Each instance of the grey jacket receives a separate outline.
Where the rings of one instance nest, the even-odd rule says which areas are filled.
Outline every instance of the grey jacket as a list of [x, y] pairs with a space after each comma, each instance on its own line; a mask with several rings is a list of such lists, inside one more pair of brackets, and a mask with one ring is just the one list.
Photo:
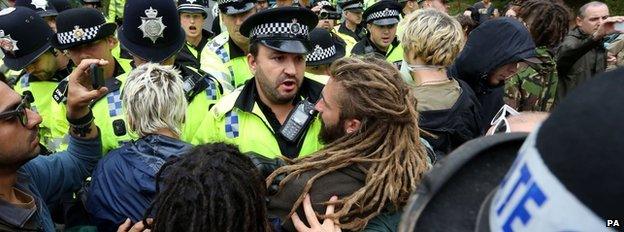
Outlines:
[[594, 41], [591, 36], [584, 33], [577, 27], [569, 32], [565, 38], [559, 49], [557, 57], [557, 69], [559, 76], [559, 80], [557, 90], [557, 102], [567, 95], [573, 88], [597, 74], [606, 71], [606, 64], [607, 54], [602, 41]]

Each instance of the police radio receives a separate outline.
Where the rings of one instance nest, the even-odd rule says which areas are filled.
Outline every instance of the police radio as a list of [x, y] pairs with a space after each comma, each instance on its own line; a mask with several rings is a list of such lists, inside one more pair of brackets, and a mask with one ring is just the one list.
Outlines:
[[294, 110], [290, 112], [285, 122], [282, 126], [279, 131], [282, 136], [289, 142], [296, 142], [298, 139], [308, 126], [314, 117], [316, 111], [313, 104], [306, 100], [301, 100], [297, 105]]

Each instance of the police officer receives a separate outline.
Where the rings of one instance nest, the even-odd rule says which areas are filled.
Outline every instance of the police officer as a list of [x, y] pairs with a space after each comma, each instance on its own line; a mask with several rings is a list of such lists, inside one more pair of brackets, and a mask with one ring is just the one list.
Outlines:
[[366, 37], [366, 32], [364, 28], [361, 24], [362, 20], [363, 4], [361, 0], [351, 0], [349, 1], [345, 1], [342, 3], [340, 5], [343, 11], [343, 15], [344, 19], [343, 23], [336, 27], [337, 33], [340, 37], [347, 36], [352, 38], [358, 42]]
[[202, 50], [206, 49], [206, 45], [212, 36], [211, 32], [203, 28], [205, 20], [208, 15], [208, 10], [204, 5], [202, 0], [180, 0], [178, 3], [178, 11], [182, 27], [186, 34], [186, 42], [182, 49], [178, 54], [176, 58], [176, 63], [195, 68], [195, 69], [199, 69]]
[[[109, 111], [105, 108], [106, 103], [114, 104], [115, 97], [122, 83], [119, 77], [128, 72], [132, 69], [130, 60], [115, 58], [112, 53], [113, 49], [118, 46], [118, 42], [114, 35], [115, 31], [117, 27], [115, 23], [107, 23], [104, 17], [98, 10], [91, 8], [76, 8], [62, 12], [57, 18], [58, 32], [51, 37], [51, 42], [54, 47], [60, 50], [66, 50], [74, 63], [79, 63], [84, 59], [102, 59], [108, 61], [106, 65], [102, 66], [102, 76], [109, 91], [106, 98], [98, 99], [93, 106], [93, 111], [96, 116], [95, 122], [102, 130], [102, 136], [104, 152], [117, 146], [117, 140], [130, 140], [129, 136], [125, 134], [106, 133], [111, 131], [111, 126], [104, 122], [110, 118], [103, 115], [106, 115], [114, 118], [116, 111]], [[57, 103], [64, 103], [67, 84], [66, 81], [62, 81], [56, 89], [55, 93], [51, 95]]]
[[323, 85], [304, 76], [306, 54], [312, 51], [309, 40], [309, 33], [317, 24], [317, 16], [310, 10], [298, 7], [279, 7], [261, 11], [247, 19], [241, 26], [241, 33], [250, 38], [250, 52], [247, 56], [249, 65], [255, 76], [241, 88], [226, 96], [207, 114], [192, 142], [196, 144], [217, 141], [224, 141], [235, 144], [244, 152], [252, 151], [265, 157], [274, 158], [282, 155], [293, 158], [310, 154], [321, 148], [318, 136], [322, 124], [314, 114], [312, 103], [319, 99]]
[[15, 0], [15, 6], [20, 6], [29, 8], [37, 12], [37, 14], [45, 20], [48, 24], [52, 30], [56, 32], [56, 17], [58, 14], [57, 10], [51, 2], [47, 0]]
[[242, 35], [239, 29], [241, 25], [245, 20], [256, 12], [255, 5], [253, 0], [218, 0], [219, 14], [227, 30], [216, 36], [208, 45], [208, 49], [203, 50], [201, 56], [201, 69], [206, 70], [218, 70], [226, 75], [226, 80], [231, 86], [236, 87], [243, 85], [246, 81], [250, 79], [253, 75], [247, 64], [247, 57], [246, 55], [249, 51], [249, 39]]
[[316, 27], [324, 29], [330, 32], [331, 38], [333, 41], [333, 43], [341, 47], [350, 52], [354, 46], [357, 42], [356, 40], [348, 36], [342, 35], [337, 34], [336, 29], [335, 31], [336, 20], [340, 19], [340, 14], [334, 6], [328, 1], [323, 0], [314, 3], [315, 7], [312, 7], [312, 11], [316, 13], [319, 17], [319, 21]]
[[[177, 10], [174, 2], [169, 0], [154, 0], [150, 1], [129, 1], [126, 5], [126, 10], [123, 24], [119, 31], [119, 38], [122, 44], [132, 55], [136, 66], [149, 62], [165, 65], [174, 65], [181, 73], [184, 83], [186, 97], [189, 104], [187, 110], [184, 126], [182, 132], [182, 140], [188, 140], [189, 136], [195, 134], [205, 114], [221, 97], [228, 92], [218, 80], [211, 74], [190, 67], [175, 63], [176, 56], [185, 43], [185, 33], [181, 26]], [[121, 80], [123, 86], [124, 76]], [[128, 124], [124, 122], [124, 127]], [[102, 134], [107, 133], [102, 130]]]
[[110, 0], [109, 3], [108, 8], [108, 12], [107, 14], [109, 23], [110, 22], [114, 22], [120, 26], [122, 22], [124, 17], [124, 8], [126, 0]]
[[[5, 56], [3, 60], [6, 66], [14, 70], [25, 70], [14, 87], [19, 94], [31, 97], [33, 109], [41, 115], [43, 120], [40, 126], [39, 135], [43, 144], [51, 151], [60, 151], [63, 138], [69, 127], [64, 117], [65, 113], [65, 108], [53, 101], [51, 97], [59, 82], [67, 76], [71, 71], [68, 58], [62, 53], [52, 48], [48, 38], [54, 33], [43, 19], [32, 10], [24, 7], [11, 7], [0, 11], [0, 46]], [[60, 55], [65, 58], [59, 59]]]
[[330, 34], [330, 33], [323, 29], [319, 28], [316, 28], [310, 32], [310, 38], [312, 50], [306, 57], [306, 77], [313, 79], [324, 84], [328, 81], [330, 73], [329, 72], [329, 67], [332, 63], [334, 61], [345, 56], [345, 48], [334, 43]]
[[385, 57], [387, 61], [394, 64], [398, 67], [402, 61], [403, 53], [402, 47], [396, 37], [397, 24], [399, 23], [401, 8], [397, 2], [389, 0], [383, 0], [374, 4], [364, 11], [363, 17], [367, 24], [367, 37], [356, 44], [351, 52], [353, 54], [360, 55], [373, 53], [381, 57]]

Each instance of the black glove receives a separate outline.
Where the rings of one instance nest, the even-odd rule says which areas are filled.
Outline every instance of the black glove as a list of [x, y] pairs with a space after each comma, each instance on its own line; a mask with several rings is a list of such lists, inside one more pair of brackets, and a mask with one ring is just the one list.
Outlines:
[[[284, 161], [278, 158], [272, 159], [267, 158], [259, 154], [252, 152], [248, 152], [244, 155], [248, 156], [259, 171], [263, 178], [265, 179], [278, 168], [286, 165]], [[279, 183], [284, 179], [285, 175], [282, 174], [275, 177], [272, 182], [270, 186], [267, 187], [267, 196], [271, 196], [276, 194], [279, 189]]]

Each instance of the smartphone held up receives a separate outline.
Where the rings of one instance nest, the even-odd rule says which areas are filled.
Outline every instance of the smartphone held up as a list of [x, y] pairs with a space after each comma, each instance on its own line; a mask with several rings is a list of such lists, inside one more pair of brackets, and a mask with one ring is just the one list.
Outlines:
[[103, 71], [102, 67], [101, 67], [96, 64], [91, 64], [90, 67], [90, 74], [92, 86], [95, 90], [100, 88], [101, 87], [105, 86], [104, 78], [103, 75]]

